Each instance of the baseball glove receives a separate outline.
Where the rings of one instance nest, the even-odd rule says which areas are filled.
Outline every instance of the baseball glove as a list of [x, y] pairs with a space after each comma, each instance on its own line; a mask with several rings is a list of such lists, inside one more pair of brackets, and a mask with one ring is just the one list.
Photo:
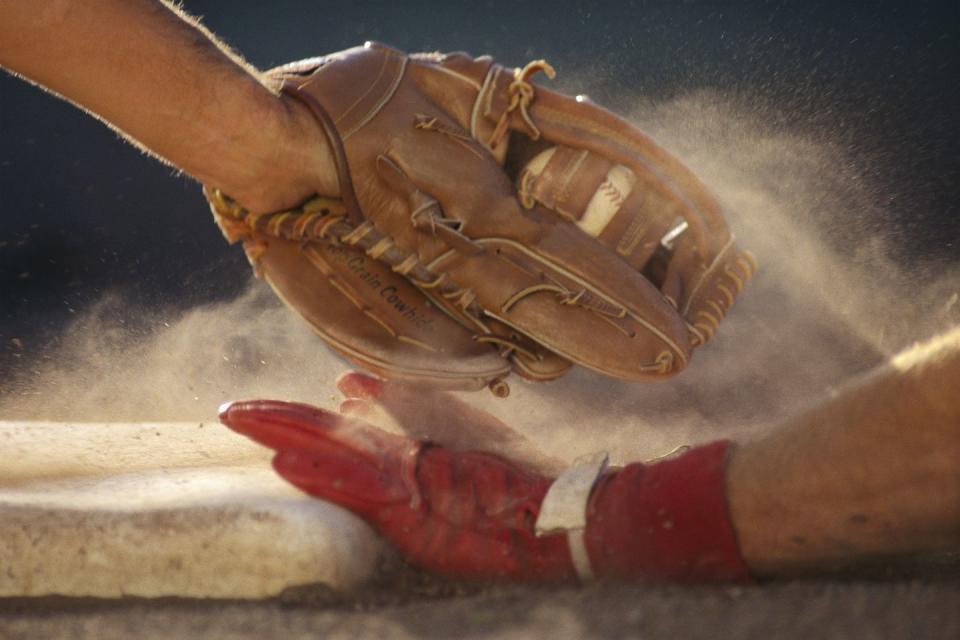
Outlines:
[[522, 69], [506, 69], [487, 57], [473, 58], [463, 53], [408, 54], [371, 42], [364, 46], [279, 67], [268, 73], [282, 83], [282, 92], [305, 103], [322, 126], [338, 163], [339, 198], [316, 197], [294, 210], [254, 216], [216, 189], [206, 192], [217, 220], [229, 241], [242, 240], [256, 272], [336, 350], [356, 364], [385, 377], [451, 389], [490, 388], [500, 396], [508, 391], [503, 379], [512, 371], [535, 381], [561, 376], [574, 363], [614, 377], [635, 380], [663, 378], [684, 369], [694, 349], [708, 341], [756, 266], [750, 254], [738, 249], [718, 205], [698, 178], [628, 122], [581, 97], [571, 98], [531, 84], [530, 77], [537, 71], [555, 75], [547, 63], [535, 60]]

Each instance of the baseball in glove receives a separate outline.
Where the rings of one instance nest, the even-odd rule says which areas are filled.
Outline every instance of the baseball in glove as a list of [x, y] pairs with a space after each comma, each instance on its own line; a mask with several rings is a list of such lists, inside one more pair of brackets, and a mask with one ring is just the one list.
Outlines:
[[749, 253], [738, 249], [717, 202], [692, 172], [625, 120], [580, 97], [573, 98], [534, 85], [529, 78], [540, 70], [553, 78], [553, 69], [541, 60], [515, 70], [462, 53], [409, 55], [377, 43], [283, 66], [268, 72], [282, 84], [283, 96], [303, 101], [323, 127], [338, 164], [339, 198], [318, 196], [293, 210], [255, 216], [217, 190], [206, 190], [216, 219], [230, 241], [242, 240], [254, 270], [336, 350], [354, 363], [384, 377], [450, 389], [490, 388], [500, 396], [509, 392], [503, 379], [512, 371], [532, 380], [552, 380], [577, 364], [620, 379], [647, 380], [673, 375], [685, 367], [694, 349], [708, 341], [756, 266]]

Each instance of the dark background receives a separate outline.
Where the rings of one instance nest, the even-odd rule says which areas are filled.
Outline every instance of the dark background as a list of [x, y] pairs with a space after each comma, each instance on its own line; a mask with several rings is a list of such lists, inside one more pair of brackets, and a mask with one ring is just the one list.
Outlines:
[[[186, 0], [185, 7], [260, 68], [377, 39], [406, 50], [463, 50], [490, 54], [511, 67], [544, 56], [565, 76], [588, 77], [593, 99], [612, 108], [627, 109], [626, 95], [657, 101], [703, 87], [775, 105], [774, 124], [796, 130], [827, 131], [883, 190], [887, 224], [899, 253], [952, 260], [960, 233], [957, 204], [960, 188], [960, 2], [866, 2], [862, 3], [764, 2], [507, 2], [234, 2]], [[142, 309], [174, 310], [238, 294], [249, 272], [240, 251], [228, 248], [210, 219], [197, 184], [137, 152], [92, 118], [11, 76], [0, 74], [0, 375], [52, 347], [66, 323], [107, 292], [117, 292]]]

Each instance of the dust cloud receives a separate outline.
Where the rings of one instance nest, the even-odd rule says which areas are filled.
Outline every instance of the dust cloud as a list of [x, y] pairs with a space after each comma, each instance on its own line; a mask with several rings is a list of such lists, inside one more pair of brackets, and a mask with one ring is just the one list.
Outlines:
[[[549, 385], [533, 385], [511, 377], [512, 396], [501, 401], [484, 392], [464, 396], [535, 440], [548, 454], [567, 459], [607, 449], [620, 461], [658, 456], [679, 445], [724, 437], [747, 437], [768, 428], [914, 341], [944, 329], [960, 320], [960, 267], [913, 258], [905, 265], [894, 259], [882, 188], [829, 135], [795, 132], [761, 108], [718, 93], [700, 91], [662, 104], [639, 106], [630, 117], [695, 171], [720, 199], [742, 247], [752, 250], [761, 269], [741, 295], [714, 341], [696, 353], [688, 369], [674, 379], [649, 385], [614, 381], [581, 369]], [[285, 309], [261, 282], [252, 281], [248, 291], [232, 302], [205, 306], [159, 321], [157, 312], [128, 308], [121, 299], [106, 298], [73, 325], [54, 360], [5, 385], [0, 393], [0, 415], [5, 419], [45, 419], [71, 421], [213, 420], [220, 402], [246, 397], [275, 397], [334, 407], [339, 399], [332, 380], [349, 365], [330, 352], [299, 318]], [[152, 326], [151, 330], [131, 330], [126, 325]]]

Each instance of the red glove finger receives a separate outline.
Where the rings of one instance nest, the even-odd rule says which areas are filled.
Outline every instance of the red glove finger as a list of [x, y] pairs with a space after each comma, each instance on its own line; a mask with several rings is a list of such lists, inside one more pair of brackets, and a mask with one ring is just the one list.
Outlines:
[[378, 399], [384, 390], [384, 385], [382, 381], [367, 375], [354, 371], [347, 371], [339, 375], [335, 383], [338, 389], [346, 398], [367, 399]]

